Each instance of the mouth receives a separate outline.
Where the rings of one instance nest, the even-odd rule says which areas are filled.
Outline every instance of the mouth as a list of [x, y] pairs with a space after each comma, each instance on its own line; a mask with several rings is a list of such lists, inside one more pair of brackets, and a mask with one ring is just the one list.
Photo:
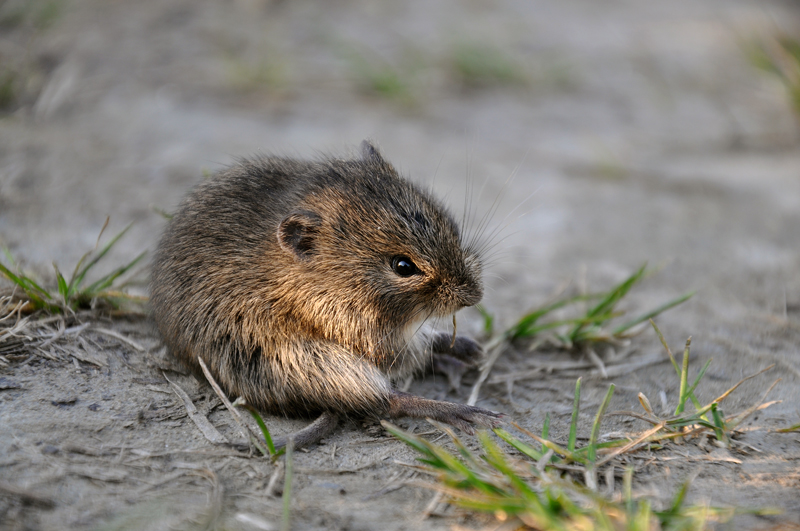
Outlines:
[[483, 290], [481, 284], [469, 283], [451, 285], [444, 285], [440, 288], [438, 300], [436, 304], [435, 315], [438, 317], [445, 317], [454, 313], [466, 307], [473, 306], [481, 301], [483, 294]]
[[479, 287], [475, 289], [462, 290], [456, 293], [456, 299], [454, 304], [459, 309], [476, 305], [481, 301], [483, 294], [483, 289]]
[[459, 302], [446, 303], [436, 310], [431, 316], [437, 318], [446, 318], [454, 315], [460, 310], [466, 307], [472, 306], [478, 302], [470, 304], [462, 304], [460, 300]]

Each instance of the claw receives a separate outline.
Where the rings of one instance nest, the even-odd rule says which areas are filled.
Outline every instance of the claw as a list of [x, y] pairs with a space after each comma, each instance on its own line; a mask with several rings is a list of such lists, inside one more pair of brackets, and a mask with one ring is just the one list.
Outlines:
[[460, 360], [446, 354], [436, 354], [433, 359], [433, 370], [438, 373], [443, 374], [447, 377], [449, 384], [450, 390], [456, 391], [460, 388], [462, 376], [470, 369], [469, 365]]

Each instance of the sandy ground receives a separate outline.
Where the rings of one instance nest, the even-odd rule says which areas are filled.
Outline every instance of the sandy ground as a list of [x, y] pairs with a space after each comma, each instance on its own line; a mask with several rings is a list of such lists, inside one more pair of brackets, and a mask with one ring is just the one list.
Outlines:
[[[67, 271], [94, 243], [107, 215], [111, 233], [136, 223], [107, 261], [109, 269], [154, 246], [165, 221], [155, 209], [171, 210], [194, 183], [240, 156], [261, 152], [313, 156], [321, 151], [346, 154], [365, 138], [374, 139], [404, 174], [431, 186], [459, 211], [466, 193], [473, 199], [478, 218], [498, 205], [492, 226], [501, 226], [484, 302], [502, 326], [543, 301], [567, 280], [592, 290], [607, 288], [646, 262], [665, 268], [635, 292], [624, 308], [636, 311], [696, 288], [695, 298], [658, 319], [674, 351], [693, 335], [693, 368], [714, 358], [698, 396], [708, 402], [743, 377], [774, 363], [776, 368], [747, 382], [724, 404], [727, 414], [755, 405], [775, 378], [782, 378], [769, 397], [778, 402], [744, 424], [736, 452], [675, 445], [637, 462], [636, 489], [662, 504], [682, 481], [692, 476], [691, 502], [783, 509], [783, 517], [738, 517], [733, 528], [765, 528], [779, 521], [800, 521], [800, 438], [773, 430], [798, 423], [800, 359], [800, 157], [798, 127], [780, 83], [749, 64], [744, 50], [757, 38], [800, 28], [796, 3], [752, 0], [661, 1], [371, 1], [293, 2], [184, 0], [25, 2], [0, 1], [0, 64], [15, 77], [16, 96], [0, 121], [0, 244], [49, 282], [53, 259]], [[153, 328], [144, 318], [111, 318], [92, 314], [70, 321], [73, 328], [41, 350], [5, 351], [0, 372], [0, 529], [200, 529], [211, 518], [223, 529], [277, 529], [282, 502], [267, 488], [276, 466], [207, 442], [163, 375], [167, 374], [230, 441], [241, 441], [237, 428], [206, 385], [174, 372]], [[418, 486], [413, 453], [374, 426], [350, 421], [315, 448], [296, 454], [292, 513], [294, 529], [437, 529], [478, 523], [440, 506], [437, 516], [420, 519], [433, 494]], [[517, 382], [510, 393], [504, 385], [486, 385], [479, 402], [538, 432], [547, 411], [553, 416], [553, 438], [565, 439], [575, 375], [556, 372]], [[611, 410], [639, 410], [637, 392], [674, 405], [679, 384], [667, 362], [611, 379], [617, 386]], [[510, 67], [493, 78], [470, 77], [457, 69], [459, 53], [478, 47]], [[587, 372], [580, 426], [584, 436], [609, 382]], [[449, 393], [442, 377], [418, 379], [410, 389], [430, 397], [464, 401], [475, 376], [468, 376], [459, 393]], [[494, 372], [524, 371], [540, 354], [523, 352], [501, 357]], [[632, 362], [662, 353], [649, 330], [633, 341]], [[608, 417], [602, 433], [642, 431], [646, 425]], [[304, 421], [266, 418], [276, 434], [303, 427]], [[477, 313], [467, 309], [458, 328], [479, 334]], [[421, 433], [432, 429], [424, 422], [400, 423]]]

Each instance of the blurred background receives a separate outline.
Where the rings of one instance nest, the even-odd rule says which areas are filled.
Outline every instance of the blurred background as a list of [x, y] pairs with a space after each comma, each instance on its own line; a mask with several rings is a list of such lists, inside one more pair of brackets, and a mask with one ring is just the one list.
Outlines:
[[[169, 214], [193, 185], [241, 157], [259, 153], [305, 157], [353, 155], [362, 139], [371, 138], [400, 172], [438, 193], [490, 241], [484, 305], [501, 331], [555, 294], [606, 291], [646, 263], [661, 271], [638, 286], [618, 307], [635, 315], [695, 289], [694, 298], [657, 318], [669, 344], [678, 350], [692, 334], [692, 371], [713, 356], [700, 396], [710, 400], [747, 375], [779, 363], [764, 380], [748, 382], [725, 407], [739, 412], [763, 399], [767, 378], [785, 377], [771, 397], [784, 401], [756, 414], [742, 454], [725, 466], [703, 456], [637, 469], [637, 481], [655, 495], [670, 496], [687, 476], [695, 479], [690, 496], [724, 505], [784, 508], [787, 520], [797, 520], [800, 439], [773, 430], [798, 424], [800, 311], [800, 2], [784, 0], [283, 0], [0, 0], [0, 261], [54, 286], [53, 260], [68, 274], [110, 218], [103, 241], [134, 224], [86, 283], [154, 248]], [[166, 482], [189, 455], [168, 453], [203, 440], [189, 421], [141, 421], [182, 406], [161, 387], [159, 339], [143, 320], [100, 323], [143, 344], [139, 369], [89, 347], [85, 354], [111, 360], [108, 370], [24, 359], [0, 391], [0, 443], [3, 469], [14, 483], [55, 496], [57, 510], [25, 512], [49, 529], [84, 528], [116, 513], [160, 519], [158, 511], [190, 517], [212, 499], [189, 481]], [[423, 489], [388, 490], [398, 466], [415, 458], [379, 441], [351, 421], [321, 449], [298, 454], [298, 470], [361, 471], [368, 458], [380, 465], [351, 475], [300, 474], [295, 501], [305, 529], [449, 529], [451, 519], [409, 520], [430, 501]], [[575, 375], [548, 371], [516, 384], [486, 383], [479, 404], [505, 413], [537, 432], [551, 412], [554, 434], [566, 441]], [[226, 490], [226, 510], [278, 515], [280, 499], [265, 496], [271, 469], [226, 459], [217, 469]], [[639, 410], [639, 391], [666, 407], [680, 391], [669, 364], [659, 362], [617, 378], [614, 407]], [[86, 479], [76, 476], [72, 445], [114, 449]], [[586, 375], [582, 409], [585, 432], [609, 382]], [[544, 355], [522, 346], [498, 360], [498, 374], [516, 374]], [[633, 364], [665, 355], [649, 328], [627, 352]], [[448, 395], [441, 377], [413, 382], [412, 393], [464, 402], [465, 391]], [[484, 339], [479, 313], [469, 308], [459, 317], [458, 332]], [[135, 458], [123, 462], [123, 449], [166, 449], [142, 469]], [[269, 417], [274, 433], [289, 433], [306, 423]], [[147, 294], [147, 266], [142, 263], [133, 292]], [[630, 431], [626, 420], [608, 416], [604, 429]], [[217, 410], [211, 418], [233, 433], [225, 411]], [[548, 354], [570, 363], [579, 355], [556, 350]], [[764, 520], [746, 520], [739, 528], [765, 529]], [[189, 376], [180, 385], [203, 393]], [[157, 505], [133, 505], [152, 495]], [[37, 528], [20, 517], [17, 528]], [[195, 466], [211, 466], [199, 453]]]
[[155, 245], [164, 220], [190, 186], [241, 156], [264, 152], [310, 158], [324, 152], [347, 156], [365, 137], [374, 140], [403, 174], [432, 187], [459, 213], [468, 197], [476, 220], [493, 211], [492, 227], [498, 228], [486, 304], [516, 316], [570, 277], [593, 283], [619, 280], [644, 262], [670, 265], [652, 289], [668, 291], [704, 288], [707, 296], [693, 308], [723, 315], [754, 309], [783, 314], [800, 311], [800, 157], [798, 137], [800, 11], [796, 2], [756, 0], [644, 1], [421, 0], [417, 1], [117, 0], [1, 0], [0, 19], [0, 244], [45, 279], [52, 278], [52, 259], [69, 266], [94, 244], [107, 215], [111, 217], [108, 235], [136, 222], [116, 251], [124, 261]]

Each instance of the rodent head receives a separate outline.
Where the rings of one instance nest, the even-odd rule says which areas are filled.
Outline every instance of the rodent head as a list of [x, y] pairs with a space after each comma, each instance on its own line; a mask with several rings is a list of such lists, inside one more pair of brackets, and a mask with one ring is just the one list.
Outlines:
[[476, 304], [482, 298], [481, 262], [476, 252], [463, 244], [458, 224], [437, 200], [400, 177], [392, 166], [384, 160], [373, 146], [365, 142], [362, 146], [362, 159], [327, 161], [294, 210], [280, 222], [277, 231], [278, 242], [308, 284], [303, 290], [312, 293], [304, 314], [314, 313], [321, 319], [330, 319], [332, 310], [336, 315], [340, 326], [362, 327], [397, 330], [432, 316], [446, 316], [464, 307]]

